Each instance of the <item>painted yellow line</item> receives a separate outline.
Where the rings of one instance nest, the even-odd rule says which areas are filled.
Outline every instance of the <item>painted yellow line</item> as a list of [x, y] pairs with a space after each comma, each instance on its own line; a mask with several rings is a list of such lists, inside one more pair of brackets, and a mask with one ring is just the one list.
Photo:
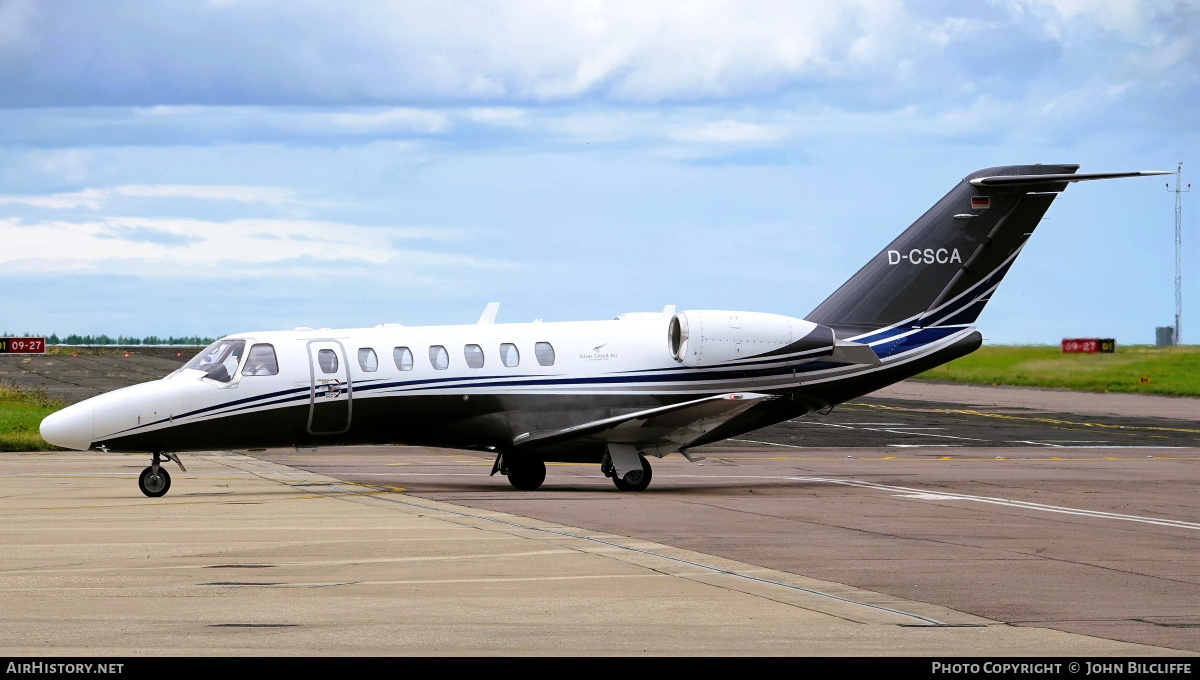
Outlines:
[[[405, 462], [393, 463], [385, 464], [385, 466], [409, 466], [432, 465], [446, 465], [447, 461], [427, 461]], [[454, 460], [449, 463], [459, 466], [491, 467], [491, 462], [469, 462]], [[446, 456], [448, 458], [455, 456]]]
[[914, 412], [943, 413], [969, 415], [989, 418], [1035, 422], [1059, 425], [1090, 427], [1117, 430], [1136, 430], [1178, 432], [1200, 434], [1200, 429], [1150, 426], [1117, 425], [1101, 423], [1083, 422], [1076, 422], [1057, 419], [982, 412], [970, 409], [923, 409], [919, 410], [875, 404], [857, 403], [852, 403], [848, 405], [884, 410], [902, 412], [906, 411]]
[[[1136, 461], [1164, 460], [1179, 461], [1200, 461], [1199, 456], [1168, 456], [1158, 455], [1148, 459], [1144, 454], [1125, 457], [1058, 457], [1012, 456], [1001, 456], [1006, 460], [1071, 462], [1098, 461], [1108, 460], [1129, 462]], [[868, 460], [929, 461], [937, 460], [978, 461], [994, 460], [998, 457], [988, 454], [999, 453], [1010, 449], [997, 448], [987, 452], [968, 455], [932, 457], [928, 456], [912, 457], [898, 457], [894, 456], [882, 457], [866, 456], [855, 454], [853, 460], [859, 461]], [[846, 456], [791, 456], [785, 460], [822, 461], [847, 461]], [[716, 456], [709, 455], [708, 461], [733, 460], [780, 460], [776, 457], [767, 458]], [[1053, 450], [1047, 448], [1039, 450]]]

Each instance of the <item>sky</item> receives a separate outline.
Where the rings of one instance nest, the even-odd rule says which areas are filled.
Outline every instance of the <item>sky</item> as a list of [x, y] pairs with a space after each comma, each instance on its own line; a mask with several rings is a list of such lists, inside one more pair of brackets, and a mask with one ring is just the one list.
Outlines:
[[[303, 0], [223, 0], [168, 3], [0, 0], [0, 331], [37, 334], [206, 335], [293, 328], [473, 323], [489, 301], [501, 302], [498, 322], [585, 320], [664, 308], [748, 310], [803, 317], [970, 171], [1006, 164], [1079, 163], [1082, 171], [1173, 170], [1182, 161], [1184, 184], [1200, 176], [1200, 0], [783, 1], [727, 2], [307, 2]], [[1056, 343], [1063, 337], [1114, 337], [1121, 343], [1153, 343], [1155, 327], [1174, 323], [1174, 198], [1163, 176], [1072, 185], [1055, 204], [978, 322], [988, 343]], [[1200, 341], [1200, 188], [1184, 198], [1184, 343]]]

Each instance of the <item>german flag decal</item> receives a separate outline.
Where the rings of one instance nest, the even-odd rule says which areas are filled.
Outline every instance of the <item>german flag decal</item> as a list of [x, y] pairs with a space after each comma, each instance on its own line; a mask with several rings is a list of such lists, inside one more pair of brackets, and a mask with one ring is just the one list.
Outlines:
[[971, 208], [978, 210], [986, 209], [990, 208], [990, 196], [971, 196]]

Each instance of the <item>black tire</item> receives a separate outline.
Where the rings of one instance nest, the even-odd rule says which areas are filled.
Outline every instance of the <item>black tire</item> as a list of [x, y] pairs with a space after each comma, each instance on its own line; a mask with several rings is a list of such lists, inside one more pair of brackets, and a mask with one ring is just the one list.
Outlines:
[[544, 461], [531, 457], [523, 456], [514, 458], [509, 466], [507, 477], [510, 484], [518, 490], [529, 491], [538, 489], [545, 482], [546, 468]]
[[639, 459], [643, 468], [640, 471], [636, 470], [628, 472], [623, 479], [615, 476], [612, 478], [615, 485], [620, 491], [641, 491], [646, 489], [649, 485], [652, 479], [652, 468], [649, 462], [643, 455], [639, 454]]
[[149, 497], [160, 497], [164, 495], [169, 491], [171, 484], [171, 477], [165, 468], [159, 465], [157, 478], [153, 476], [153, 466], [149, 466], [142, 471], [139, 480], [139, 487], [143, 494]]

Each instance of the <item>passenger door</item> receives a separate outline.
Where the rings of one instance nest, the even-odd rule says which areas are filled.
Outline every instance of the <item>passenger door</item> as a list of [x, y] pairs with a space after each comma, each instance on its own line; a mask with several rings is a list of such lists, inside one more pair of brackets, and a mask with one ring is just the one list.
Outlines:
[[345, 433], [350, 427], [352, 412], [352, 389], [349, 366], [344, 346], [336, 340], [313, 340], [307, 344], [310, 364], [310, 410], [307, 427], [308, 433], [316, 435], [332, 435]]

